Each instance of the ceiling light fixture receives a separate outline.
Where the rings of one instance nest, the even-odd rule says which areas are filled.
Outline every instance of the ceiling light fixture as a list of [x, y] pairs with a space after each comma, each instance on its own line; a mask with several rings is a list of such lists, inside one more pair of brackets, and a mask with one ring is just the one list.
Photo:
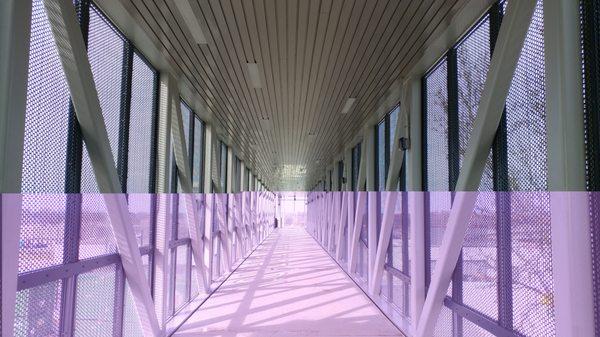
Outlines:
[[262, 88], [262, 83], [260, 75], [259, 68], [257, 63], [247, 63], [247, 67], [251, 85], [255, 88]]
[[356, 98], [348, 98], [341, 112], [341, 114], [346, 114], [350, 111], [354, 104], [356, 100]]
[[271, 119], [265, 118], [260, 120], [263, 130], [271, 130], [272, 128], [272, 124], [270, 120]]
[[197, 18], [188, 0], [174, 0], [175, 4], [183, 18], [194, 39], [197, 44], [207, 44], [207, 41], [203, 31]]

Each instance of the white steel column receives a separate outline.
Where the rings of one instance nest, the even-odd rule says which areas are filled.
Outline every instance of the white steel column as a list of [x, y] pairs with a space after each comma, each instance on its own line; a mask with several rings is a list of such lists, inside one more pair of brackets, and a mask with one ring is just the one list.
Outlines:
[[198, 289], [202, 289], [209, 290], [206, 287], [207, 284], [204, 266], [204, 247], [203, 235], [200, 231], [197, 212], [198, 208], [193, 193], [192, 184], [191, 169], [189, 157], [189, 151], [186, 143], [179, 94], [174, 81], [170, 81], [171, 87], [169, 91], [172, 102], [171, 125], [171, 134], [173, 141], [173, 146], [177, 168], [178, 180], [182, 189], [183, 193], [178, 195], [179, 200], [183, 199], [186, 211], [187, 226], [191, 242], [192, 254], [196, 265], [195, 272], [197, 277]]
[[527, 32], [536, 4], [535, 0], [508, 1], [505, 17], [502, 22], [479, 105], [473, 129], [456, 186], [457, 191], [439, 252], [439, 258], [432, 278], [418, 326], [416, 336], [421, 337], [433, 335], [434, 330], [450, 280], [461, 250], [469, 219], [472, 213], [477, 196], [477, 192], [489, 152], [504, 109], [505, 102]]
[[415, 330], [418, 323], [425, 299], [426, 292], [425, 287], [425, 268], [424, 193], [419, 191], [423, 191], [422, 180], [422, 126], [421, 103], [422, 95], [421, 84], [422, 86], [421, 78], [409, 79], [410, 94], [409, 98], [410, 102], [409, 123], [410, 146], [406, 154], [405, 163], [407, 182], [409, 213], [409, 267], [411, 281], [410, 290], [410, 312], [412, 325], [412, 329]]
[[352, 149], [350, 148], [345, 151], [344, 167], [346, 180], [346, 191], [350, 193], [346, 193], [345, 197], [347, 200], [347, 226], [346, 237], [346, 260], [348, 261], [351, 255], [351, 249], [353, 236], [354, 226], [354, 192], [352, 189], [352, 184], [351, 182], [353, 178], [352, 175]]
[[121, 187], [109, 144], [108, 137], [84, 42], [73, 4], [68, 0], [45, 0], [44, 3], [70, 91], [72, 100], [90, 158], [99, 190], [103, 195], [123, 266], [145, 336], [160, 336], [161, 332], [147, 282], [145, 271], [133, 229], [129, 223], [129, 214], [125, 195], [120, 193]]
[[229, 145], [227, 148], [226, 185], [226, 191], [227, 205], [225, 211], [227, 215], [226, 220], [222, 229], [223, 246], [226, 252], [225, 264], [227, 273], [231, 271], [235, 253], [232, 249], [234, 237], [233, 228], [234, 217], [233, 216], [233, 204], [234, 200], [233, 195], [233, 173], [234, 157], [233, 150]]
[[544, 32], [546, 72], [546, 88], [548, 132], [548, 178], [551, 208], [552, 256], [554, 295], [554, 304], [556, 315], [556, 335], [561, 336], [594, 336], [594, 318], [592, 274], [591, 238], [589, 212], [589, 196], [586, 190], [584, 119], [581, 58], [579, 2], [570, 0], [546, 0], [544, 4]]
[[31, 15], [31, 1], [13, 0], [0, 1], [0, 193], [16, 193], [2, 195], [0, 199], [0, 264], [1, 268], [0, 291], [2, 299], [0, 310], [1, 314], [1, 327], [0, 336], [13, 337], [18, 273], [19, 244], [21, 216], [21, 198], [20, 194], [21, 190], [24, 130], [26, 105]]
[[336, 259], [339, 260], [341, 259], [344, 228], [346, 227], [348, 216], [348, 199], [347, 195], [350, 193], [343, 191], [339, 191], [341, 202], [341, 208], [339, 214], [336, 241]]

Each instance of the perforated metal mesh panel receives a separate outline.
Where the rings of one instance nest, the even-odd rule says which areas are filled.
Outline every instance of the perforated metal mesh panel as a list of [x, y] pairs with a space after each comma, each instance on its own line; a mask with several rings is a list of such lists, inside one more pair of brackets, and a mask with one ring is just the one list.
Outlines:
[[[65, 174], [67, 147], [69, 111], [69, 92], [65, 78], [46, 14], [41, 0], [33, 0], [32, 8], [30, 47], [25, 124], [22, 182], [22, 193], [63, 193], [65, 188]], [[53, 171], [52, 175], [46, 174]]]
[[199, 119], [195, 116], [194, 129], [193, 152], [192, 181], [193, 191], [198, 193], [203, 191], [203, 183], [202, 179], [204, 160], [204, 123]]
[[[88, 55], [102, 111], [115, 166], [119, 147], [119, 133], [121, 117], [120, 111], [122, 86], [121, 81], [122, 76], [124, 41], [122, 37], [95, 7], [91, 5], [89, 15], [89, 28]], [[116, 246], [103, 197], [98, 194], [84, 194], [82, 198], [80, 258], [84, 258], [116, 252]], [[94, 193], [99, 192], [90, 159], [85, 145], [82, 164], [82, 177], [81, 188], [84, 193]]]
[[392, 303], [398, 308], [401, 315], [410, 323], [409, 301], [410, 297], [410, 284], [401, 279], [397, 277], [392, 277]]
[[178, 199], [177, 227], [178, 225], [177, 232], [177, 238], [185, 238], [189, 237], [188, 218], [186, 210], [186, 198], [189, 196], [181, 194], [181, 195], [174, 196]]
[[385, 119], [376, 126], [376, 138], [377, 156], [376, 160], [377, 174], [377, 184], [376, 189], [379, 191], [385, 191], [386, 171], [387, 170], [386, 163], [386, 147], [385, 126]]
[[[463, 303], [477, 310], [494, 319], [498, 318], [497, 274], [496, 199], [494, 193], [483, 193], [479, 195], [476, 202], [474, 212], [470, 219], [464, 243], [463, 254], [463, 283]], [[490, 18], [485, 18], [460, 44], [456, 49], [457, 60], [459, 139], [459, 162], [461, 166], [468, 147], [490, 63]], [[479, 188], [480, 191], [492, 191], [494, 187], [493, 181], [492, 156], [490, 151]]]
[[426, 84], [426, 112], [427, 154], [426, 160], [427, 172], [427, 191], [447, 191], [449, 188], [448, 157], [449, 153], [448, 144], [448, 100], [447, 77], [447, 62], [444, 58], [439, 65], [425, 78]]
[[[547, 152], [545, 80], [543, 11], [542, 0], [538, 2], [512, 83], [506, 105], [507, 114], [508, 164], [508, 177], [511, 190], [518, 191], [544, 191], [547, 187]], [[551, 247], [551, 234], [549, 200], [549, 195], [544, 193], [511, 193], [511, 206], [513, 297], [514, 329], [528, 336], [544, 336], [553, 335], [555, 331]]]
[[[448, 71], [445, 57], [436, 68], [430, 72], [426, 78], [426, 117], [426, 187], [427, 191], [434, 191], [434, 193], [428, 193], [428, 206], [429, 220], [427, 225], [429, 229], [429, 250], [430, 262], [429, 269], [430, 275], [434, 273], [435, 263], [438, 258], [438, 250], [446, 227], [451, 206], [451, 194], [445, 191], [449, 191], [449, 159], [448, 136], [448, 88], [447, 83]], [[450, 288], [447, 293], [452, 293]]]
[[[69, 115], [69, 92], [42, 0], [34, 0], [32, 4], [30, 47], [25, 123], [22, 182], [22, 193], [62, 193], [65, 189], [65, 170], [66, 164]], [[63, 248], [66, 199], [64, 195], [30, 195], [23, 195], [23, 210], [21, 221], [19, 260], [19, 272], [25, 272], [61, 263], [63, 258]]]
[[185, 102], [181, 101], [180, 105], [182, 117], [184, 135], [185, 143], [185, 147], [189, 154], [190, 140], [190, 119], [193, 113], [189, 107]]
[[[103, 115], [115, 166], [118, 155], [119, 143], [120, 114], [121, 96], [124, 41], [122, 37], [92, 5], [89, 14], [89, 27], [88, 56]], [[98, 192], [97, 185], [87, 150], [84, 145], [84, 151], [82, 169], [82, 192]]]
[[197, 268], [196, 263], [192, 257], [191, 275], [190, 294], [190, 299], [194, 298], [199, 294], [199, 290], [197, 274]]
[[[580, 0], [581, 8], [583, 64], [584, 81], [583, 86], [584, 95], [586, 155], [586, 166], [588, 177], [588, 190], [596, 192], [600, 190], [600, 171], [598, 166], [600, 153], [600, 61], [599, 53], [600, 49], [600, 2], [593, 0]], [[600, 335], [600, 226], [596, 225], [600, 222], [600, 196], [595, 193], [590, 194], [590, 213], [592, 254], [592, 267], [594, 287], [595, 327], [596, 335]]]
[[129, 144], [128, 153], [127, 193], [141, 193], [154, 192], [149, 190], [150, 180], [155, 178], [150, 177], [151, 171], [153, 143], [152, 136], [153, 121], [155, 112], [153, 110], [156, 97], [154, 90], [155, 84], [155, 74], [152, 68], [147, 65], [140, 56], [134, 53], [133, 59], [130, 120]]
[[128, 194], [128, 208], [130, 216], [130, 221], [135, 233], [138, 244], [138, 246], [146, 246], [151, 244], [152, 222], [152, 216], [151, 212], [152, 202], [155, 196], [151, 194]]
[[219, 278], [220, 274], [219, 259], [220, 254], [219, 251], [219, 241], [218, 237], [213, 237], [212, 242], [213, 249], [212, 264], [212, 281], [213, 281]]
[[188, 300], [187, 295], [187, 287], [189, 281], [186, 276], [187, 275], [188, 255], [188, 245], [177, 246], [176, 252], [175, 281], [175, 308], [176, 310], [182, 306]]
[[473, 323], [468, 320], [464, 319], [466, 320], [463, 320], [463, 335], [469, 337], [493, 337], [494, 335], [486, 330]]
[[79, 337], [111, 337], [113, 333], [113, 316], [115, 292], [116, 265], [110, 265], [77, 276], [77, 284], [74, 327], [74, 336]]
[[116, 244], [107, 210], [104, 201], [104, 195], [97, 193], [92, 194], [82, 194], [81, 219], [81, 224], [79, 246], [79, 255], [80, 259], [90, 258], [95, 256], [113, 253], [117, 252]]
[[451, 310], [444, 306], [442, 306], [435, 328], [434, 333], [434, 337], [453, 337], [453, 315]]
[[[391, 263], [392, 267], [402, 271], [407, 267], [403, 265], [404, 255], [405, 250], [402, 244], [406, 243], [408, 238], [404, 238], [403, 227], [403, 211], [402, 204], [404, 195], [402, 194], [398, 196], [397, 201], [394, 207], [394, 214], [392, 232], [392, 239], [390, 244], [392, 245], [392, 256], [388, 258]], [[384, 192], [383, 196], [387, 195]]]
[[62, 263], [64, 254], [65, 226], [65, 212], [66, 196], [63, 194], [27, 194], [23, 196], [22, 203], [23, 211], [21, 217], [19, 254], [19, 271], [20, 273], [39, 269]]
[[61, 304], [61, 291], [62, 281], [59, 280], [17, 292], [15, 311], [15, 324], [14, 333], [15, 337], [50, 337], [59, 335], [59, 320]]
[[138, 314], [134, 304], [133, 299], [129, 285], [126, 282], [125, 290], [125, 294], [123, 312], [123, 329], [122, 331], [123, 337], [143, 337], [143, 330], [142, 330]]

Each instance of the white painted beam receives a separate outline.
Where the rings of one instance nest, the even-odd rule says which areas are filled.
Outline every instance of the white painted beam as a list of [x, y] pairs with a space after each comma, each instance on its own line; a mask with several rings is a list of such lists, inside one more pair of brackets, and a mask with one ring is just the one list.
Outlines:
[[0, 1], [0, 193], [15, 193], [2, 195], [0, 199], [0, 264], [1, 268], [0, 291], [2, 299], [1, 306], [1, 327], [0, 336], [12, 337], [14, 332], [14, 322], [16, 302], [20, 229], [21, 217], [21, 196], [17, 193], [21, 192], [24, 132], [26, 105], [31, 15], [31, 1], [13, 0]]
[[[367, 197], [366, 193], [359, 193], [357, 197], [354, 219], [353, 223], [352, 240], [350, 246], [350, 254], [348, 258], [348, 269], [350, 273], [354, 272], [358, 250], [358, 246], [362, 224], [364, 213], [365, 215]], [[364, 133], [363, 140], [361, 147], [361, 156], [359, 166], [358, 183], [357, 181], [356, 191], [364, 191], [366, 180], [366, 164], [367, 156], [368, 140], [372, 135], [369, 131], [370, 128], [367, 128]]]
[[580, 43], [580, 23], [579, 2], [570, 0], [546, 0], [544, 4], [544, 40], [545, 44], [547, 119], [548, 135], [548, 183], [550, 191], [550, 200], [552, 244], [552, 265], [554, 292], [554, 305], [556, 316], [556, 335], [561, 336], [594, 336], [594, 315], [590, 221], [589, 198], [586, 188], [584, 116]]
[[508, 1], [506, 13], [501, 26], [485, 83], [473, 129], [456, 186], [457, 191], [439, 252], [439, 258], [429, 288], [417, 329], [416, 336], [421, 337], [433, 335], [434, 330], [450, 280], [461, 250], [469, 219], [472, 213], [477, 196], [477, 191], [491, 146], [503, 112], [505, 103], [520, 54], [536, 4], [536, 0]]
[[339, 213], [339, 217], [337, 231], [337, 239], [336, 237], [337, 242], [336, 247], [336, 258], [338, 261], [341, 260], [343, 244], [343, 237], [344, 229], [347, 225], [348, 213], [348, 195], [351, 193], [344, 191], [339, 192], [341, 200], [341, 208]]
[[365, 167], [366, 176], [367, 204], [367, 238], [368, 242], [367, 249], [367, 270], [368, 272], [367, 283], [371, 281], [373, 276], [373, 270], [375, 263], [377, 244], [378, 211], [377, 196], [375, 181], [376, 172], [375, 169], [375, 139], [376, 135], [374, 126], [369, 126], [367, 129], [367, 136], [364, 151], [367, 153]]
[[109, 217], [121, 258], [121, 260], [141, 323], [142, 329], [145, 336], [160, 336], [161, 332], [147, 282], [146, 276], [134, 231], [129, 222], [129, 213], [126, 199], [124, 194], [120, 194], [121, 187], [109, 144], [108, 137], [84, 42], [73, 4], [68, 0], [45, 0], [44, 3], [70, 91], [72, 100], [90, 158], [98, 187], [104, 198]]

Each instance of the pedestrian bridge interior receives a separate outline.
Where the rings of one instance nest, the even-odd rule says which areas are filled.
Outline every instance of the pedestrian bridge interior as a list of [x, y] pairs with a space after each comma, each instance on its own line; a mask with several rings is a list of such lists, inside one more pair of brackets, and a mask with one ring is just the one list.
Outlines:
[[444, 337], [499, 336], [600, 336], [600, 186], [600, 2], [593, 0], [4, 0], [0, 2], [0, 97], [1, 337], [375, 336]]

